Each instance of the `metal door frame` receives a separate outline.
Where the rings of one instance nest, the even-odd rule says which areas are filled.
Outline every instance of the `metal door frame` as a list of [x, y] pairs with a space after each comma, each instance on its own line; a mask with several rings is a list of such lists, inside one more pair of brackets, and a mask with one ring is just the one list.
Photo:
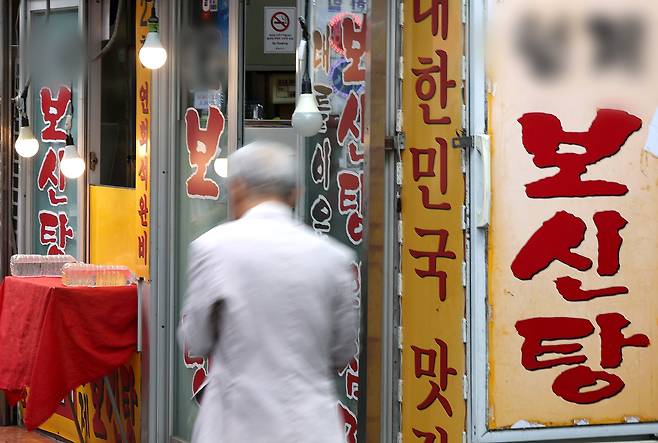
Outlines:
[[[178, 61], [182, 4], [178, 2], [158, 2], [161, 40], [169, 53], [166, 65], [152, 74], [152, 88], [151, 153], [151, 185], [153, 190], [151, 203], [152, 225], [150, 249], [152, 288], [149, 301], [152, 308], [149, 313], [150, 360], [149, 377], [151, 382], [148, 394], [149, 409], [147, 417], [142, 417], [148, 430], [148, 438], [142, 441], [152, 443], [181, 441], [173, 435], [175, 407], [174, 398], [174, 371], [177, 348], [176, 332], [178, 323], [175, 301], [176, 281], [176, 263], [173, 257], [175, 252], [177, 172], [176, 162], [179, 145], [178, 132], [181, 120], [180, 109], [180, 81]], [[229, 154], [236, 150], [242, 138], [242, 94], [234, 91], [241, 91], [243, 75], [242, 69], [229, 69], [227, 110], [228, 118]], [[240, 66], [242, 59], [243, 7], [243, 0], [229, 0], [229, 66]]]

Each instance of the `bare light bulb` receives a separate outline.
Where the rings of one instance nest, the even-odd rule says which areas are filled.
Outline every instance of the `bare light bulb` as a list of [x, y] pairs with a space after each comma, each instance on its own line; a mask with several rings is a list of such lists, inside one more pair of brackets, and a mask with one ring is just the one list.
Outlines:
[[216, 158], [214, 162], [214, 169], [218, 176], [224, 178], [228, 177], [228, 159], [226, 158]]
[[37, 154], [39, 147], [39, 143], [34, 134], [27, 118], [24, 118], [20, 128], [18, 137], [15, 142], [15, 150], [21, 157], [30, 158]]
[[322, 126], [323, 120], [322, 115], [318, 109], [316, 99], [312, 93], [302, 93], [299, 97], [295, 110], [292, 116], [292, 125], [303, 137], [309, 137], [318, 133]]
[[167, 59], [167, 52], [161, 44], [158, 31], [157, 30], [148, 32], [143, 45], [139, 52], [139, 58], [141, 63], [147, 68], [152, 70], [156, 70], [162, 67], [165, 63]]
[[80, 156], [71, 136], [67, 135], [66, 145], [64, 149], [64, 154], [60, 162], [60, 171], [68, 178], [74, 179], [79, 177], [85, 172], [85, 162]]

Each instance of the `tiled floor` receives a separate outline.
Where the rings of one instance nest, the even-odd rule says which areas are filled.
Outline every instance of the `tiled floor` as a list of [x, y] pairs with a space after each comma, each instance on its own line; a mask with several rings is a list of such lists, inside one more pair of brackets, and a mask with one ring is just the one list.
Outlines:
[[23, 429], [15, 427], [0, 427], [0, 443], [52, 443], [55, 441], [35, 432], [28, 432]]

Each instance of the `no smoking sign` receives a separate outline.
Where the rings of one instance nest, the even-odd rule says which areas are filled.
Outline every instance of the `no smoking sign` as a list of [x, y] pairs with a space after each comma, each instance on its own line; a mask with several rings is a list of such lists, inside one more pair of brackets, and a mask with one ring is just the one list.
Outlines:
[[289, 28], [290, 22], [290, 17], [284, 12], [279, 11], [273, 14], [271, 20], [271, 25], [274, 30], [280, 32], [284, 32]]
[[265, 7], [264, 26], [265, 27], [263, 53], [294, 53], [296, 49], [295, 42], [295, 27], [293, 22], [297, 8]]

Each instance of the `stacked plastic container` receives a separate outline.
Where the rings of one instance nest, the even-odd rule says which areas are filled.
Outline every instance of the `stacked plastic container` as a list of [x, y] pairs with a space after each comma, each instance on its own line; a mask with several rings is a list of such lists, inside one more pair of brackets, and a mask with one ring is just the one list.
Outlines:
[[124, 266], [112, 266], [96, 265], [81, 263], [68, 263], [63, 268], [63, 284], [67, 286], [122, 286], [129, 285], [135, 282], [135, 278], [130, 269]]
[[74, 257], [67, 255], [29, 255], [19, 254], [11, 257], [10, 262], [10, 271], [12, 276], [29, 277], [41, 276], [54, 277], [62, 276], [62, 269], [65, 264], [70, 263], [75, 263], [76, 261]]
[[67, 255], [28, 255], [21, 254], [12, 256], [10, 263], [11, 276], [24, 277], [62, 277], [64, 286], [123, 286], [135, 283], [135, 277], [128, 267], [122, 266], [112, 266], [85, 264], [77, 262], [74, 257]]

